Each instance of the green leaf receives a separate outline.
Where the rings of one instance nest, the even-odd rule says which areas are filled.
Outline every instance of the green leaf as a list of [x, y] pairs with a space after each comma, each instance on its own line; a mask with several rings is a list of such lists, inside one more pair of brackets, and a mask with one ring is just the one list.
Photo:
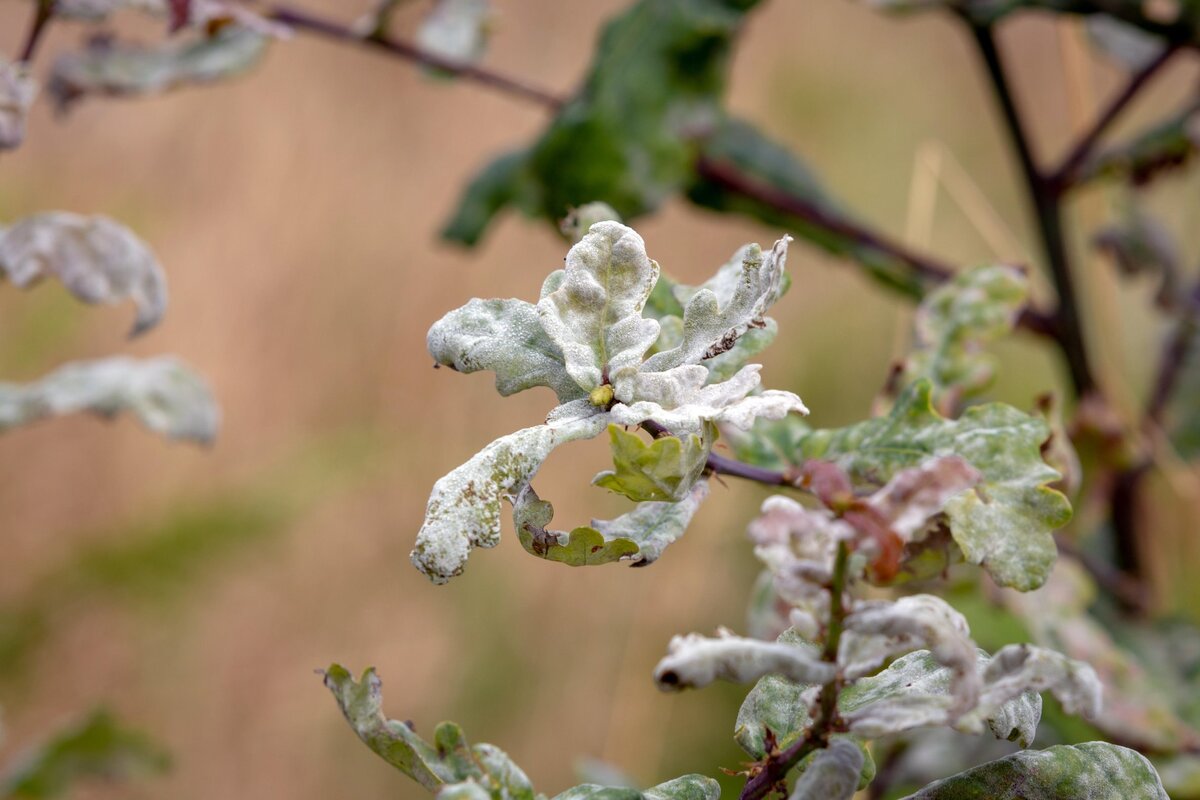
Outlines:
[[49, 277], [57, 278], [77, 299], [87, 303], [115, 304], [127, 298], [136, 304], [137, 316], [130, 336], [136, 336], [155, 326], [165, 313], [167, 300], [166, 277], [152, 251], [127, 227], [104, 216], [87, 217], [68, 212], [50, 212], [23, 218], [0, 232], [0, 275], [19, 288], [28, 288]]
[[567, 256], [564, 280], [559, 287], [539, 301], [537, 308], [545, 334], [562, 349], [567, 372], [585, 393], [605, 384], [612, 384], [618, 399], [624, 402], [632, 399], [633, 382], [644, 355], [657, 338], [660, 327], [655, 320], [642, 318], [641, 311], [658, 278], [659, 266], [647, 256], [644, 243], [635, 231], [617, 222], [606, 221], [595, 224], [579, 243], [573, 246]]
[[683, 535], [691, 519], [708, 492], [707, 481], [699, 480], [693, 484], [684, 498], [678, 502], [641, 502], [631, 511], [611, 521], [593, 520], [591, 526], [579, 526], [568, 532], [555, 531], [546, 529], [553, 516], [553, 508], [550, 503], [540, 500], [530, 485], [514, 499], [514, 526], [526, 551], [539, 557], [573, 566], [597, 565], [622, 560], [633, 560], [633, 566], [645, 566], [656, 560], [667, 546]]
[[437, 363], [465, 373], [485, 370], [494, 372], [497, 392], [505, 397], [538, 385], [553, 388], [561, 404], [587, 395], [567, 374], [561, 349], [548, 337], [541, 325], [536, 305], [517, 299], [473, 299], [465, 305], [447, 314], [432, 326], [427, 336], [427, 348]]
[[[967, 561], [982, 565], [998, 583], [1025, 591], [1039, 587], [1049, 574], [1057, 552], [1051, 532], [1071, 519], [1071, 507], [1065, 496], [1049, 487], [1060, 475], [1042, 460], [1040, 447], [1050, 433], [1045, 422], [999, 402], [971, 407], [957, 420], [944, 419], [933, 409], [931, 383], [922, 379], [905, 390], [888, 415], [843, 428], [809, 431], [796, 436], [796, 444], [788, 457], [795, 465], [809, 459], [831, 460], [847, 471], [856, 482], [871, 486], [883, 484], [902, 469], [919, 464], [932, 456], [959, 455], [984, 475], [978, 487], [955, 496], [944, 506], [952, 535]], [[742, 445], [742, 449], [764, 451], [766, 444]]]
[[1153, 767], [1145, 757], [1133, 750], [1102, 742], [1091, 742], [1073, 746], [1061, 745], [1038, 751], [1022, 751], [936, 782], [909, 797], [905, 800], [1058, 800], [1062, 798], [1123, 798], [1127, 800], [1169, 800]]
[[26, 756], [0, 779], [0, 798], [49, 798], [63, 796], [75, 782], [91, 778], [122, 779], [165, 772], [169, 764], [169, 758], [161, 748], [144, 734], [120, 726], [112, 716], [104, 711], [97, 711], [79, 725], [58, 735]]
[[707, 458], [717, 433], [711, 424], [705, 436], [687, 435], [683, 437], [663, 436], [648, 444], [635, 434], [627, 432], [617, 425], [610, 425], [609, 430], [615, 470], [602, 472], [593, 479], [593, 484], [622, 495], [636, 502], [651, 501], [679, 502], [700, 477], [707, 463]]
[[921, 297], [924, 284], [909, 266], [888, 252], [862, 244], [846, 232], [842, 226], [855, 221], [828, 192], [815, 175], [789, 149], [767, 137], [750, 124], [736, 119], [723, 119], [703, 141], [701, 156], [707, 162], [731, 169], [759, 184], [787, 195], [794, 204], [808, 207], [810, 214], [803, 216], [781, 210], [778, 206], [734, 191], [702, 170], [693, 175], [686, 189], [687, 198], [699, 206], [722, 212], [748, 216], [771, 227], [784, 229], [833, 255], [849, 258], [862, 264], [873, 278], [914, 297]]
[[478, 792], [469, 787], [477, 787], [493, 800], [534, 800], [535, 795], [527, 776], [504, 752], [490, 744], [469, 745], [460, 728], [453, 723], [443, 722], [436, 727], [432, 745], [418, 736], [408, 724], [385, 718], [382, 709], [381, 682], [373, 669], [367, 669], [357, 683], [345, 668], [334, 663], [324, 674], [324, 682], [333, 694], [347, 720], [362, 741], [379, 756], [430, 791], [448, 788], [453, 797], [478, 797]]
[[185, 439], [205, 444], [215, 439], [219, 423], [219, 410], [208, 386], [198, 374], [174, 358], [162, 357], [147, 359], [113, 357], [94, 361], [67, 364], [35, 382], [23, 385], [0, 383], [0, 433], [45, 417], [88, 411], [104, 417], [111, 417], [126, 411], [134, 414], [143, 425], [152, 431], [173, 439]]
[[[478, 547], [493, 548], [499, 541], [501, 526], [501, 498], [520, 495], [553, 449], [566, 442], [594, 437], [608, 425], [608, 415], [595, 413], [573, 415], [568, 412], [563, 418], [552, 416], [546, 424], [527, 428], [497, 439], [469, 460], [436, 482], [427, 505], [425, 518], [411, 555], [412, 563], [435, 583], [444, 583], [463, 571], [471, 549]], [[574, 410], [570, 405], [559, 408]]]
[[452, 217], [443, 228], [441, 234], [444, 239], [471, 247], [477, 244], [491, 218], [502, 209], [511, 204], [520, 204], [519, 199], [528, 188], [527, 162], [529, 154], [524, 149], [505, 154], [497, 158], [469, 182]]
[[975, 268], [958, 274], [953, 280], [930, 292], [918, 307], [915, 318], [916, 346], [904, 365], [903, 386], [925, 377], [932, 384], [935, 403], [941, 409], [955, 409], [961, 400], [978, 394], [990, 385], [994, 377], [995, 361], [983, 348], [1012, 331], [1018, 315], [1027, 302], [1029, 292], [1028, 279], [1021, 271], [1011, 266], [995, 265]]
[[[498, 201], [486, 207], [478, 202], [481, 192], [472, 187], [446, 233], [464, 244], [477, 241], [490, 218], [503, 206], [512, 202], [527, 214], [556, 223], [573, 208], [592, 201], [606, 202], [626, 221], [656, 209], [689, 180], [696, 151], [696, 138], [714, 127], [720, 115], [719, 101], [725, 87], [733, 44], [747, 11], [757, 0], [642, 0], [608, 23], [600, 38], [582, 88], [565, 105], [525, 155], [519, 170], [511, 161], [500, 171], [495, 164], [486, 170], [493, 176], [487, 196]], [[473, 207], [469, 214], [462, 211], [470, 203]], [[496, 180], [502, 172], [507, 181]]]
[[256, 64], [266, 49], [266, 37], [260, 33], [238, 25], [227, 25], [213, 35], [152, 47], [108, 41], [92, 43], [84, 52], [60, 56], [53, 67], [48, 89], [61, 109], [88, 95], [131, 96], [155, 94], [188, 85], [206, 83], [228, 78], [247, 71]]

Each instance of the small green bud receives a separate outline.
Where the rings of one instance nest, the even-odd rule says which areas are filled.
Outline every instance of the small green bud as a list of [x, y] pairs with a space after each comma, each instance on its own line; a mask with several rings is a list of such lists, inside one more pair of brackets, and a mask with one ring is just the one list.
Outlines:
[[603, 384], [593, 389], [589, 394], [589, 402], [595, 406], [600, 407], [607, 407], [612, 403], [614, 396], [613, 387], [608, 384]]

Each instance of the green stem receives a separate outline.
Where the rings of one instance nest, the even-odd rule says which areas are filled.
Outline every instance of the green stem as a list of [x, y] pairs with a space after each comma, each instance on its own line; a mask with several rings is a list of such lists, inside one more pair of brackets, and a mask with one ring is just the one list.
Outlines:
[[[822, 688], [816, 717], [805, 736], [784, 751], [770, 756], [759, 772], [749, 779], [742, 791], [739, 800], [760, 800], [785, 780], [789, 771], [814, 751], [828, 746], [830, 736], [835, 730], [838, 723], [837, 702], [842, 686], [840, 675]], [[849, 578], [849, 547], [844, 541], [838, 545], [830, 588], [830, 617], [822, 653], [822, 659], [835, 665], [847, 611], [844, 600]]]

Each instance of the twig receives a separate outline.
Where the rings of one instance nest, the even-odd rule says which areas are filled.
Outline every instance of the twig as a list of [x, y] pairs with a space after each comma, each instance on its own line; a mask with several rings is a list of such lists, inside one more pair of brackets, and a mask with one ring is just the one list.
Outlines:
[[18, 61], [28, 64], [32, 61], [44, 33], [54, 13], [54, 0], [38, 0], [32, 21], [24, 44], [18, 57]]
[[[840, 677], [823, 686], [813, 724], [802, 738], [782, 752], [770, 755], [760, 769], [748, 779], [738, 800], [760, 800], [786, 779], [788, 772], [809, 754], [828, 745], [830, 734], [837, 730], [838, 720], [837, 704], [841, 688]], [[838, 547], [830, 590], [830, 619], [822, 652], [822, 660], [836, 665], [841, 635], [847, 611], [843, 602], [848, 580], [849, 548], [844, 541]]]
[[[707, 462], [707, 467], [711, 472], [774, 486], [795, 486], [795, 478], [785, 473], [752, 465], [710, 452]], [[648, 420], [640, 426], [656, 438], [673, 434], [659, 423]]]
[[990, 27], [975, 24], [966, 19], [1000, 105], [1003, 117], [1013, 143], [1033, 206], [1050, 273], [1058, 295], [1058, 303], [1052, 318], [1055, 338], [1066, 361], [1075, 394], [1082, 395], [1096, 390], [1097, 386], [1089, 362], [1079, 313], [1078, 300], [1071, 272], [1063, 230], [1058, 194], [1038, 169]]
[[268, 13], [269, 18], [296, 29], [320, 35], [331, 39], [359, 44], [377, 49], [399, 58], [430, 67], [491, 87], [536, 103], [551, 110], [560, 109], [566, 101], [551, 92], [479, 66], [461, 63], [423, 51], [415, 45], [375, 34], [362, 35], [348, 26], [314, 16], [299, 10], [278, 5]]
[[1168, 404], [1177, 388], [1185, 366], [1191, 354], [1200, 324], [1200, 283], [1197, 283], [1187, 299], [1175, 329], [1165, 343], [1160, 357], [1153, 387], [1145, 408], [1144, 417], [1147, 424], [1161, 427], [1162, 419]]
[[1142, 89], [1178, 51], [1178, 46], [1168, 45], [1154, 60], [1131, 76], [1125, 86], [1110, 102], [1098, 117], [1089, 130], [1085, 132], [1059, 166], [1047, 177], [1047, 184], [1060, 194], [1073, 187], [1081, 167], [1093, 153], [1102, 135]]

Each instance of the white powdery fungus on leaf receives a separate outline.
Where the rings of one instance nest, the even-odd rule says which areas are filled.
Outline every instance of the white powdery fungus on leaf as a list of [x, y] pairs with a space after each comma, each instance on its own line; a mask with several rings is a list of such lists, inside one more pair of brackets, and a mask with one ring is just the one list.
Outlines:
[[864, 760], [862, 749], [854, 742], [847, 739], [833, 739], [826, 748], [820, 749], [797, 780], [789, 800], [850, 800], [858, 789]]
[[35, 79], [31, 76], [27, 65], [22, 62], [8, 62], [0, 55], [0, 150], [17, 148], [24, 142], [28, 113], [37, 95], [38, 85]]
[[0, 432], [44, 417], [86, 411], [109, 417], [126, 410], [133, 413], [145, 427], [170, 438], [209, 443], [215, 438], [219, 424], [219, 411], [208, 386], [196, 373], [173, 358], [163, 357], [144, 360], [122, 357], [69, 364], [30, 384], [0, 384]]
[[835, 678], [836, 666], [811, 655], [807, 650], [790, 644], [742, 638], [722, 631], [720, 637], [710, 638], [694, 634], [672, 637], [667, 654], [655, 668], [655, 679], [661, 689], [668, 690], [703, 687], [719, 679], [739, 683], [753, 682], [766, 675], [780, 675], [798, 683], [827, 683]]
[[493, 14], [489, 0], [436, 0], [417, 30], [417, 41], [423, 51], [446, 60], [464, 65], [477, 62], [484, 54]]
[[[800, 399], [790, 392], [760, 391], [759, 365], [747, 364], [718, 382], [704, 363], [681, 363], [663, 371], [647, 370], [644, 358], [661, 333], [656, 308], [645, 307], [661, 276], [638, 233], [614, 220], [597, 221], [568, 252], [565, 269], [553, 271], [544, 281], [537, 306], [517, 299], [473, 300], [433, 324], [426, 341], [436, 362], [462, 372], [494, 371], [497, 389], [503, 396], [536, 386], [552, 387], [561, 402], [541, 425], [498, 440], [435, 485], [413, 555], [413, 564], [439, 584], [460, 573], [473, 546], [493, 547], [498, 542], [500, 499], [514, 501], [514, 517], [523, 546], [534, 555], [572, 565], [603, 563], [628, 558], [644, 564], [654, 561], [664, 546], [679, 537], [707, 490], [698, 488], [718, 422], [746, 429], [758, 418], [778, 419], [792, 412], [808, 413]], [[553, 508], [534, 493], [528, 483], [552, 447], [565, 441], [593, 437], [610, 425], [654, 425], [678, 439], [679, 447], [662, 442], [636, 448], [623, 436], [613, 436], [615, 471], [600, 479], [606, 486], [644, 503], [625, 516], [564, 532], [547, 531]], [[702, 292], [705, 297], [724, 299], [719, 347], [690, 345], [687, 358], [701, 362], [738, 345], [739, 337], [764, 325], [762, 313], [779, 294], [787, 246], [787, 237], [778, 241], [769, 256], [739, 263], [739, 283]], [[659, 297], [676, 285], [664, 278]], [[691, 337], [707, 336], [694, 323]]]
[[56, 277], [77, 298], [88, 303], [116, 303], [128, 298], [134, 302], [138, 313], [130, 335], [138, 335], [157, 324], [165, 312], [167, 300], [165, 275], [153, 253], [131, 230], [103, 216], [88, 217], [66, 212], [50, 212], [27, 217], [0, 231], [0, 274], [19, 288], [27, 288], [50, 276]]
[[1089, 665], [1049, 649], [1023, 644], [1011, 644], [1002, 648], [993, 655], [983, 672], [984, 685], [977, 708], [962, 721], [965, 729], [978, 728], [978, 721], [994, 714], [996, 709], [1027, 691], [1049, 691], [1060, 703], [1067, 713], [1093, 718], [1100, 713], [1103, 688], [1093, 668]]
[[411, 558], [414, 565], [435, 583], [443, 583], [462, 572], [471, 549], [475, 547], [493, 547], [498, 543], [501, 529], [501, 500], [504, 496], [519, 494], [527, 485], [551, 451], [564, 442], [594, 437], [607, 427], [608, 419], [604, 413], [589, 416], [560, 419], [522, 430], [496, 440], [465, 463], [436, 482], [427, 505], [425, 521], [419, 532]]

